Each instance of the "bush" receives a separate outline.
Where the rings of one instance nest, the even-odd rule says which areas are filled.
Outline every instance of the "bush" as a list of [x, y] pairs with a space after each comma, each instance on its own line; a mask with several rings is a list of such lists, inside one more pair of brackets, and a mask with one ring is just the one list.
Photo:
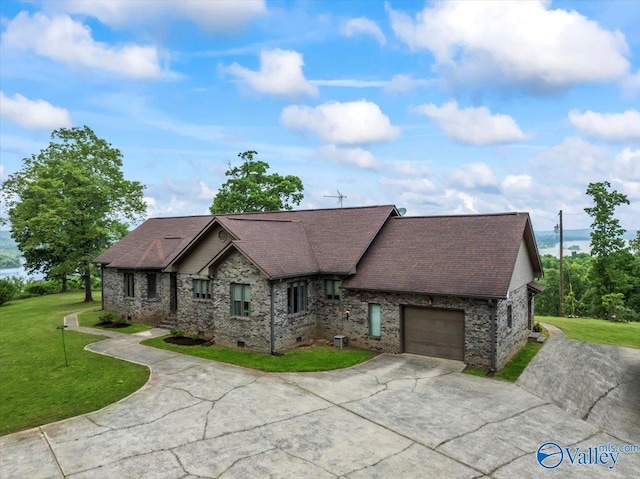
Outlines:
[[4, 279], [0, 279], [0, 306], [12, 300], [18, 291], [14, 283], [11, 279], [7, 278], [2, 278]]
[[532, 331], [534, 332], [541, 333], [542, 331], [542, 327], [539, 322], [536, 321], [533, 326]]
[[97, 317], [99, 320], [98, 324], [117, 324], [125, 322], [123, 316], [118, 313], [114, 311], [105, 311]]
[[60, 281], [48, 280], [39, 280], [35, 281], [30, 281], [25, 285], [23, 290], [26, 294], [34, 296], [39, 296], [58, 293], [61, 291], [61, 285]]
[[171, 328], [170, 333], [172, 336], [177, 338], [184, 337], [184, 331], [180, 329], [172, 329]]

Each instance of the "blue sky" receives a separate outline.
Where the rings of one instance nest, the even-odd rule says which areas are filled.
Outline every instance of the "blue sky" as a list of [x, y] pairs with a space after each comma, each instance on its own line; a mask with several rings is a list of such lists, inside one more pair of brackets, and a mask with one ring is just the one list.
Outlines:
[[394, 203], [412, 215], [483, 213], [514, 211], [530, 211], [536, 230], [552, 229], [562, 208], [567, 229], [586, 227], [591, 223], [582, 209], [589, 205], [585, 192], [589, 182], [607, 180], [632, 203], [617, 210], [625, 229], [640, 228], [640, 1], [523, 2], [317, 1], [117, 1], [61, 0], [1, 3], [0, 74], [0, 147], [2, 180], [20, 168], [22, 159], [46, 146], [55, 127], [87, 125], [122, 151], [126, 177], [144, 182], [149, 216], [206, 214], [218, 187], [225, 181], [226, 162], [236, 162], [238, 152], [252, 149], [278, 173], [299, 175], [306, 189], [301, 208], [334, 207], [336, 190], [347, 196], [344, 206]]

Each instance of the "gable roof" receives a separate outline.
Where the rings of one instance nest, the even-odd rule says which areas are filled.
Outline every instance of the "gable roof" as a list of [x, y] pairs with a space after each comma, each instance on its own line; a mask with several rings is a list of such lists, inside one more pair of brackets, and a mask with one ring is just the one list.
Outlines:
[[507, 213], [505, 214], [452, 216], [414, 217], [395, 217], [388, 221], [358, 266], [358, 273], [342, 283], [345, 288], [384, 291], [395, 291], [464, 296], [502, 298], [506, 297], [521, 243], [524, 237], [535, 276], [540, 277], [543, 273], [528, 213]]
[[96, 258], [94, 262], [122, 269], [164, 269], [189, 254], [189, 248], [217, 223], [234, 236], [231, 244], [272, 279], [322, 273], [347, 275], [354, 272], [357, 264], [388, 218], [398, 214], [394, 205], [379, 206], [233, 214], [215, 216], [210, 215], [168, 218], [153, 218], [148, 220]]
[[347, 274], [355, 272], [355, 267], [388, 218], [398, 214], [394, 205], [378, 206], [255, 213], [233, 214], [218, 216], [216, 220], [236, 238], [233, 244], [271, 278], [291, 277], [304, 274]]
[[177, 217], [163, 218], [152, 218], [147, 220], [96, 258], [93, 262], [104, 264], [110, 267], [126, 269], [163, 269], [167, 266], [204, 230], [212, 223], [213, 215], [200, 216]]

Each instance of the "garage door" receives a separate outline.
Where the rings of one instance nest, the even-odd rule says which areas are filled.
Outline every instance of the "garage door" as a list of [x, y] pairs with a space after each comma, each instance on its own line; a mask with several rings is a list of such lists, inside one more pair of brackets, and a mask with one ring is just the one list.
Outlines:
[[464, 360], [464, 312], [461, 311], [405, 306], [404, 311], [404, 351], [410, 353], [459, 360]]

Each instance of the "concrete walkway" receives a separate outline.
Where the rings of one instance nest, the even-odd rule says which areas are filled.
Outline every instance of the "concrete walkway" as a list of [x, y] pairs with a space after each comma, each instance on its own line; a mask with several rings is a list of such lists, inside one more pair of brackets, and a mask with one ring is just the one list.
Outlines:
[[[109, 334], [112, 338], [88, 345], [89, 350], [150, 366], [151, 374], [148, 383], [134, 394], [99, 411], [0, 438], [0, 476], [4, 478], [144, 478], [165, 479], [273, 477], [356, 478], [478, 478], [600, 477], [615, 478], [640, 477], [640, 454], [622, 454], [613, 470], [601, 465], [579, 466], [563, 462], [557, 470], [548, 471], [538, 464], [535, 453], [541, 444], [550, 440], [564, 446], [589, 447], [607, 443], [620, 444], [623, 440], [567, 413], [559, 407], [512, 384], [461, 374], [462, 363], [408, 355], [381, 355], [356, 367], [328, 372], [269, 374], [138, 345], [141, 338], [163, 333], [153, 330], [135, 335]], [[70, 329], [77, 328], [69, 317]]]

